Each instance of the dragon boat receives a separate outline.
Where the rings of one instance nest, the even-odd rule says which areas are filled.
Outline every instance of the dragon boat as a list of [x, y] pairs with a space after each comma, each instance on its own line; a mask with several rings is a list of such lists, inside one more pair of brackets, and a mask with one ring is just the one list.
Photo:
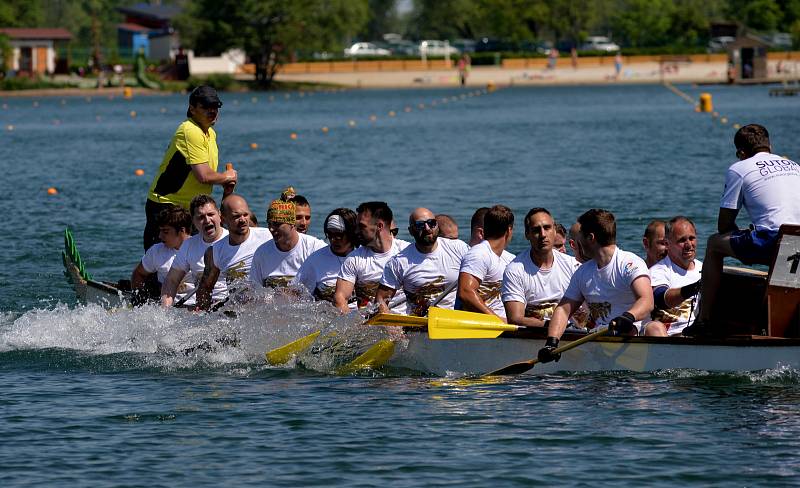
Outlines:
[[126, 306], [130, 304], [132, 296], [130, 289], [125, 289], [122, 282], [114, 283], [95, 280], [90, 273], [86, 270], [85, 265], [76, 246], [73, 233], [67, 228], [64, 233], [64, 248], [62, 252], [62, 259], [64, 267], [64, 273], [69, 283], [73, 285], [78, 300], [83, 304], [96, 304], [108, 308], [114, 308]]

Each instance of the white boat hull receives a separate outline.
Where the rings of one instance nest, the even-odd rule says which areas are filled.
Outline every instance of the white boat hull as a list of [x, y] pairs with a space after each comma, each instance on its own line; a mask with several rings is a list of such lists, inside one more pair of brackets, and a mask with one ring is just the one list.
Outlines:
[[[564, 353], [560, 361], [537, 365], [525, 374], [543, 374], [574, 371], [608, 371], [621, 370], [643, 372], [670, 369], [692, 369], [716, 371], [751, 371], [784, 367], [800, 369], [800, 340], [786, 339], [734, 338], [723, 340], [698, 340], [687, 338], [621, 338], [611, 337], [589, 342]], [[539, 349], [544, 345], [544, 339], [510, 338], [458, 340], [430, 340], [425, 332], [411, 332], [407, 333], [408, 347], [398, 349], [390, 365], [439, 376], [458, 375], [480, 375], [495, 371], [510, 364], [535, 358]]]

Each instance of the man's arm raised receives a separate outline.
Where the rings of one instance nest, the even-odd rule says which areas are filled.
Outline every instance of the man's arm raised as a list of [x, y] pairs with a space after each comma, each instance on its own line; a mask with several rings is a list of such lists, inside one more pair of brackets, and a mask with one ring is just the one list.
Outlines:
[[196, 298], [197, 309], [207, 310], [211, 307], [212, 299], [212, 291], [220, 275], [220, 271], [213, 262], [213, 247], [209, 247], [206, 251], [204, 257], [205, 268], [197, 289]]
[[354, 287], [354, 283], [338, 278], [336, 284], [334, 299], [334, 305], [343, 313], [348, 313], [349, 309], [348, 302], [353, 293]]
[[235, 169], [229, 169], [220, 173], [214, 171], [208, 163], [203, 163], [199, 164], [194, 164], [190, 165], [193, 174], [198, 181], [203, 184], [228, 185], [237, 183], [238, 174]]

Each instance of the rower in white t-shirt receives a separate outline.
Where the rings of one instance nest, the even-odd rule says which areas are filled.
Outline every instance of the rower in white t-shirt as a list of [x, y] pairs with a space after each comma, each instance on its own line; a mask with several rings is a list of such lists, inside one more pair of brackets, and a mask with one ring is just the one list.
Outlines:
[[525, 235], [531, 245], [528, 251], [520, 254], [506, 267], [501, 292], [502, 300], [504, 304], [508, 323], [531, 327], [543, 327], [552, 315], [579, 264], [573, 257], [555, 250], [557, 236], [555, 223], [549, 211], [543, 208], [532, 208], [525, 217]]
[[[384, 314], [389, 311], [387, 304], [397, 291], [402, 289], [406, 296], [406, 315], [426, 316], [431, 302], [457, 281], [462, 258], [470, 248], [463, 241], [444, 238], [439, 239], [439, 229], [436, 217], [429, 209], [417, 208], [411, 214], [409, 220], [409, 231], [415, 242], [390, 259], [385, 268], [375, 300]], [[437, 306], [441, 308], [452, 309], [455, 299], [451, 287]]]
[[512, 211], [508, 207], [501, 205], [495, 205], [484, 214], [482, 232], [484, 240], [474, 245], [467, 253], [462, 260], [459, 276], [458, 298], [464, 310], [496, 315], [504, 319], [506, 315], [501, 296], [501, 290], [503, 274], [507, 265], [514, 259], [514, 255], [505, 251], [513, 236], [513, 225], [514, 217]]
[[655, 308], [652, 313], [653, 321], [646, 324], [646, 335], [671, 336], [681, 334], [685, 327], [690, 326], [697, 312], [696, 306], [700, 283], [702, 262], [696, 259], [697, 236], [694, 223], [688, 217], [678, 216], [666, 223], [667, 256], [650, 268], [651, 284], [653, 288]]
[[250, 281], [256, 285], [272, 288], [285, 288], [295, 276], [305, 260], [314, 252], [326, 246], [324, 242], [312, 236], [299, 233], [296, 228], [295, 202], [290, 201], [274, 200], [270, 205], [267, 215], [267, 225], [274, 238], [263, 244], [255, 251], [249, 276]]
[[257, 227], [250, 227], [250, 209], [245, 199], [238, 195], [233, 194], [225, 198], [222, 205], [222, 219], [229, 231], [228, 239], [222, 239], [208, 248], [204, 257], [206, 265], [197, 293], [197, 307], [204, 310], [210, 309], [211, 303], [211, 293], [218, 279], [222, 280], [229, 285], [234, 282], [246, 279], [249, 273], [252, 262], [253, 255], [259, 246], [272, 239], [272, 235], [268, 229]]
[[[177, 294], [183, 294], [188, 297], [183, 303], [187, 306], [195, 305], [194, 289], [201, 279], [205, 266], [204, 255], [209, 246], [222, 239], [228, 235], [228, 231], [221, 227], [221, 218], [215, 200], [208, 195], [202, 194], [193, 198], [190, 204], [190, 212], [193, 224], [199, 233], [184, 241], [176, 255], [165, 281], [161, 289], [161, 304], [165, 307], [171, 307]], [[212, 291], [212, 297], [214, 301], [224, 299], [227, 291], [224, 281], [218, 280]]]
[[[357, 209], [357, 220], [358, 224], [357, 237], [361, 246], [348, 255], [340, 270], [337, 279], [334, 303], [344, 314], [350, 310], [348, 303], [354, 291], [359, 309], [373, 302], [386, 264], [391, 258], [405, 248], [398, 239], [394, 238], [390, 231], [390, 225], [392, 221], [392, 211], [385, 202], [364, 202]], [[401, 313], [404, 309], [405, 294], [397, 294], [389, 305], [392, 312]]]
[[[159, 232], [158, 236], [161, 241], [148, 248], [140, 262], [134, 270], [131, 277], [131, 286], [134, 291], [133, 303], [138, 305], [147, 300], [158, 299], [161, 287], [166, 279], [175, 256], [182, 245], [190, 237], [191, 227], [191, 217], [185, 209], [177, 206], [172, 206], [161, 211], [157, 217]], [[182, 294], [193, 292], [188, 283], [183, 289]], [[154, 274], [157, 278], [157, 282], [151, 281]]]
[[548, 326], [548, 336], [544, 347], [539, 352], [538, 361], [546, 362], [560, 359], [560, 355], [554, 352], [571, 316], [584, 301], [588, 303], [589, 315], [588, 329], [612, 327], [613, 331], [622, 335], [637, 335], [643, 319], [648, 317], [653, 308], [653, 293], [647, 267], [643, 259], [632, 253], [619, 249], [616, 245], [616, 223], [612, 213], [602, 209], [591, 209], [580, 216], [578, 220], [580, 227], [578, 238], [582, 254], [590, 259], [579, 267], [573, 275], [561, 301], [554, 311]]
[[[692, 326], [684, 330], [684, 335], [700, 335], [712, 332], [710, 325], [720, 283], [724, 257], [734, 257], [746, 264], [761, 264], [770, 265], [774, 255], [780, 226], [784, 224], [800, 224], [800, 165], [792, 160], [773, 154], [767, 128], [757, 124], [750, 124], [739, 129], [733, 138], [739, 160], [728, 169], [718, 217], [718, 233], [709, 237], [702, 273], [702, 285], [699, 317]], [[752, 223], [751, 228], [739, 229], [736, 218], [742, 206], [746, 209]]]
[[[304, 287], [316, 300], [325, 300], [333, 303], [338, 273], [348, 254], [353, 251], [356, 238], [356, 212], [346, 208], [338, 208], [331, 212], [326, 219], [324, 225], [325, 234], [330, 243], [330, 245], [316, 251], [307, 258], [298, 271], [292, 284]], [[355, 297], [349, 301], [350, 310], [356, 308]]]

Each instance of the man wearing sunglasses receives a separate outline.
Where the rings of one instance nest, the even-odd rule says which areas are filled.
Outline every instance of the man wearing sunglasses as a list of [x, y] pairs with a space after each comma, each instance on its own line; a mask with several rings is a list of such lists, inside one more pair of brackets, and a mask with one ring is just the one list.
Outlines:
[[[364, 307], [374, 301], [385, 265], [392, 257], [404, 249], [408, 244], [395, 238], [390, 231], [390, 226], [393, 219], [392, 211], [385, 202], [363, 202], [357, 209], [357, 238], [361, 246], [347, 256], [338, 274], [334, 299], [335, 306], [344, 313], [349, 313], [348, 301], [355, 290], [358, 307]], [[393, 312], [402, 313], [403, 308], [399, 296], [390, 304]]]
[[218, 174], [218, 151], [215, 132], [212, 126], [216, 123], [222, 103], [213, 87], [202, 85], [191, 92], [187, 114], [187, 118], [176, 130], [150, 187], [145, 207], [146, 221], [143, 238], [145, 250], [159, 241], [158, 236], [159, 228], [156, 221], [159, 213], [175, 204], [188, 210], [191, 199], [200, 194], [212, 194], [212, 185], [224, 185], [226, 194], [232, 192], [237, 180], [237, 172], [232, 169]]
[[514, 217], [511, 209], [503, 205], [495, 205], [485, 213], [481, 227], [484, 240], [474, 245], [464, 257], [461, 264], [458, 289], [458, 297], [464, 310], [497, 315], [504, 319], [506, 315], [501, 296], [501, 289], [503, 274], [507, 264], [513, 260], [515, 256], [505, 251], [513, 236], [513, 229]]
[[256, 286], [262, 286], [270, 288], [284, 288], [293, 279], [304, 262], [312, 253], [327, 246], [324, 242], [312, 236], [298, 232], [296, 228], [296, 207], [294, 201], [272, 200], [267, 213], [267, 226], [272, 235], [273, 239], [261, 245], [254, 253], [249, 278]]
[[[461, 240], [439, 239], [440, 229], [434, 214], [426, 208], [418, 208], [413, 211], [409, 218], [409, 231], [416, 243], [407, 247], [389, 261], [384, 270], [380, 285], [375, 299], [382, 313], [389, 313], [388, 303], [399, 289], [403, 290], [407, 298], [406, 311], [407, 315], [425, 316], [432, 301], [446, 290], [449, 285], [457, 281], [462, 258], [470, 248]], [[452, 309], [455, 301], [454, 294], [449, 294], [439, 302], [439, 307]]]

